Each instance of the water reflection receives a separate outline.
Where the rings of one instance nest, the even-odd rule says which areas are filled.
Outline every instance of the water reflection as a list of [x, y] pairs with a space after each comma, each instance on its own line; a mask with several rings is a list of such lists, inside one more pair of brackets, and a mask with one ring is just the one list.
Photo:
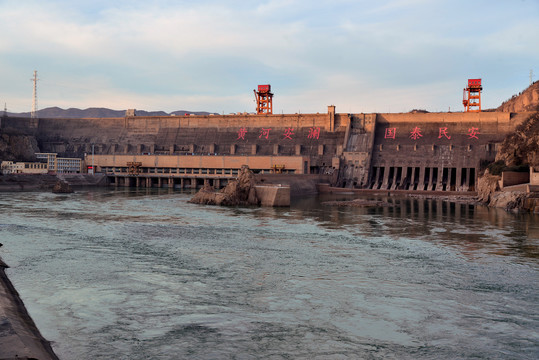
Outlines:
[[539, 215], [526, 213], [520, 214], [509, 213], [503, 210], [474, 204], [436, 199], [428, 199], [400, 197], [368, 196], [360, 199], [386, 202], [389, 206], [374, 206], [358, 207], [319, 205], [328, 201], [348, 201], [358, 198], [348, 195], [339, 195], [329, 194], [311, 198], [295, 199], [292, 205], [296, 219], [313, 218], [323, 226], [333, 229], [343, 227], [360, 235], [403, 237], [420, 238], [426, 241], [436, 242], [459, 248], [462, 253], [471, 256], [485, 252], [501, 255], [539, 259]]

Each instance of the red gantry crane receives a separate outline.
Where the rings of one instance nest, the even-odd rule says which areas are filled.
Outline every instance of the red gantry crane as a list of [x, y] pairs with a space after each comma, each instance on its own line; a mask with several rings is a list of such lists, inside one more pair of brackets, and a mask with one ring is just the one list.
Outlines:
[[274, 94], [271, 91], [271, 85], [267, 84], [268, 85], [258, 85], [258, 91], [254, 90], [257, 107], [257, 114], [272, 114], [272, 98]]
[[467, 88], [464, 88], [463, 93], [463, 104], [466, 112], [481, 112], [481, 92], [482, 90], [481, 79], [468, 79], [468, 84]]

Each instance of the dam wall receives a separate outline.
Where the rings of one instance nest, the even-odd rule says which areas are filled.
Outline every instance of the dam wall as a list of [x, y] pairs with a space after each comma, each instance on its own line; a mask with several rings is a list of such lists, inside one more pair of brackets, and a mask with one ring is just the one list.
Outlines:
[[66, 157], [83, 157], [85, 153], [91, 153], [93, 148], [95, 154], [188, 154], [250, 155], [279, 156], [302, 155], [313, 156], [315, 166], [322, 163], [331, 164], [333, 157], [341, 154], [343, 137], [349, 118], [332, 112], [324, 114], [261, 115], [227, 115], [148, 117], [105, 118], [101, 119], [36, 119], [6, 118], [2, 125], [3, 131], [20, 132], [36, 136], [41, 152], [54, 152]]
[[[87, 166], [93, 149], [93, 161], [98, 170], [108, 174], [112, 183], [130, 186], [135, 183], [164, 184], [159, 178], [168, 174], [169, 179], [190, 176], [198, 186], [203, 181], [225, 175], [233, 176], [243, 165], [255, 166], [260, 173], [315, 174], [328, 175], [333, 186], [351, 188], [401, 190], [472, 191], [482, 165], [494, 160], [498, 145], [508, 133], [512, 132], [530, 113], [485, 112], [465, 113], [338, 114], [333, 106], [328, 106], [328, 113], [255, 115], [249, 114], [171, 116], [128, 116], [120, 118], [56, 119], [37, 119], [3, 118], [2, 131], [33, 134], [42, 152], [55, 152], [61, 156], [86, 158]], [[122, 180], [118, 177], [136, 176], [127, 167], [130, 162], [143, 162], [136, 175], [145, 175], [151, 180]], [[174, 187], [176, 179], [167, 180]]]
[[474, 191], [477, 176], [481, 168], [495, 159], [498, 145], [515, 127], [528, 116], [498, 112], [482, 112], [480, 113], [437, 113], [415, 114], [378, 114], [376, 124], [370, 171], [367, 182], [360, 185], [371, 189], [406, 190], [465, 191]]

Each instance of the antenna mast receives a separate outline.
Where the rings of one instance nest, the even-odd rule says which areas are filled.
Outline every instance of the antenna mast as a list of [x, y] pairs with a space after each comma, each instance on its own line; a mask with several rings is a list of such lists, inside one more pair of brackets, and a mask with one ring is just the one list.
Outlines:
[[33, 81], [33, 98], [32, 107], [31, 118], [33, 119], [37, 118], [37, 106], [38, 108], [37, 101], [37, 81], [39, 80], [37, 77], [37, 72], [35, 69], [33, 79], [29, 79], [32, 81]]
[[530, 76], [529, 74], [530, 78], [530, 86], [533, 85], [533, 69], [530, 69]]

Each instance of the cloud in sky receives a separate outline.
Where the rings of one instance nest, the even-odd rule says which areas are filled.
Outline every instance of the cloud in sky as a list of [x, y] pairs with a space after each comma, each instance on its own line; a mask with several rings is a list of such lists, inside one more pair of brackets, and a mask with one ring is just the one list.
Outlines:
[[483, 107], [494, 107], [529, 84], [529, 69], [538, 75], [539, 49], [537, 45], [539, 4], [536, 0], [508, 1], [395, 0], [373, 1], [336, 0], [331, 1], [271, 0], [260, 2], [234, 0], [226, 1], [118, 0], [70, 1], [4, 0], [0, 6], [0, 101], [6, 103], [10, 111], [29, 111], [32, 103], [32, 72], [37, 69], [39, 106], [129, 108], [171, 111], [181, 109], [220, 112], [254, 111], [253, 89], [257, 84], [270, 83], [275, 93], [274, 112], [326, 112], [326, 105], [335, 104], [338, 112], [399, 112], [419, 108], [433, 111], [460, 110], [462, 89], [468, 78], [481, 77], [484, 84]]

